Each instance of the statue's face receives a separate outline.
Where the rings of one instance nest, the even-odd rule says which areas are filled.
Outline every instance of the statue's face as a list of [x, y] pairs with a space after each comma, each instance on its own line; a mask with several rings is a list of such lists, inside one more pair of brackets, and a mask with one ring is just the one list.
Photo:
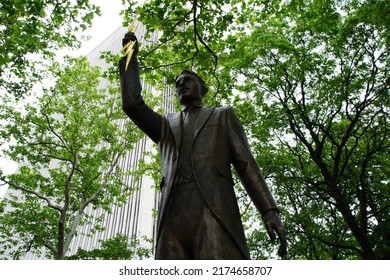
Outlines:
[[176, 81], [175, 87], [176, 89], [176, 93], [180, 102], [180, 104], [185, 105], [193, 103], [195, 101], [201, 100], [203, 97], [201, 89], [202, 89], [202, 86], [198, 79], [194, 76], [188, 73], [184, 73], [179, 76]]

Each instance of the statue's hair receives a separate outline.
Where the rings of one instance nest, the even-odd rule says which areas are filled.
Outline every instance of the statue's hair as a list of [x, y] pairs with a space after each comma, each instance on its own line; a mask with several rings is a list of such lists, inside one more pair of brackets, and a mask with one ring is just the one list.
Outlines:
[[198, 74], [191, 70], [186, 69], [181, 72], [180, 75], [177, 76], [175, 80], [177, 80], [178, 77], [183, 74], [189, 74], [197, 78], [197, 79], [200, 83], [202, 88], [202, 95], [204, 96], [208, 91], [208, 89], [204, 81]]

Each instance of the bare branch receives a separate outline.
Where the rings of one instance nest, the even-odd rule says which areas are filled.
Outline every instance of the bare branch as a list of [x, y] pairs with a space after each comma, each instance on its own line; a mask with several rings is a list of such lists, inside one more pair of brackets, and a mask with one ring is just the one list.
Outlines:
[[141, 69], [150, 70], [154, 70], [164, 68], [169, 68], [170, 66], [184, 64], [188, 62], [189, 61], [193, 60], [196, 54], [193, 55], [193, 56], [183, 61], [167, 64], [160, 65], [155, 67], [141, 66], [140, 67]]

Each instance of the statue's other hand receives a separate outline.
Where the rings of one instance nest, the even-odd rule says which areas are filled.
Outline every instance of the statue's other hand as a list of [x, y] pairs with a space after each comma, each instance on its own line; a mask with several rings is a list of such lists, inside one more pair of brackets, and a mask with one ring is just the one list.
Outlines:
[[283, 224], [280, 219], [278, 212], [272, 209], [267, 211], [264, 215], [264, 221], [266, 229], [271, 240], [273, 243], [276, 239], [276, 233], [278, 236], [280, 241], [280, 245], [278, 250], [278, 254], [280, 257], [284, 257], [286, 255], [287, 251], [287, 247], [286, 232]]

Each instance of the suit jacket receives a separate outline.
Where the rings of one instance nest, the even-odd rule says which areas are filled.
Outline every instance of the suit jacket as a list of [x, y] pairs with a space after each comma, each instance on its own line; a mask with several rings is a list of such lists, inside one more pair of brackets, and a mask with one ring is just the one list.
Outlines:
[[[233, 188], [234, 184], [232, 179], [231, 164], [235, 168], [246, 190], [259, 212], [263, 214], [270, 209], [276, 209], [276, 205], [254, 158], [250, 150], [248, 142], [243, 129], [233, 110], [229, 107], [202, 107], [196, 120], [191, 155], [194, 178], [205, 200], [215, 217], [226, 229], [234, 239], [244, 254], [249, 258], [249, 255], [236, 197]], [[180, 112], [161, 116], [146, 105], [141, 95], [141, 86], [138, 75], [138, 66], [136, 60], [132, 60], [131, 64], [125, 73], [123, 67], [124, 61], [123, 58], [120, 65], [121, 73], [121, 82], [122, 104], [123, 109], [132, 120], [139, 127], [158, 145], [161, 158], [162, 177], [161, 188], [162, 193], [157, 226], [158, 230], [163, 221], [169, 198], [178, 169], [180, 145], [181, 139]]]

